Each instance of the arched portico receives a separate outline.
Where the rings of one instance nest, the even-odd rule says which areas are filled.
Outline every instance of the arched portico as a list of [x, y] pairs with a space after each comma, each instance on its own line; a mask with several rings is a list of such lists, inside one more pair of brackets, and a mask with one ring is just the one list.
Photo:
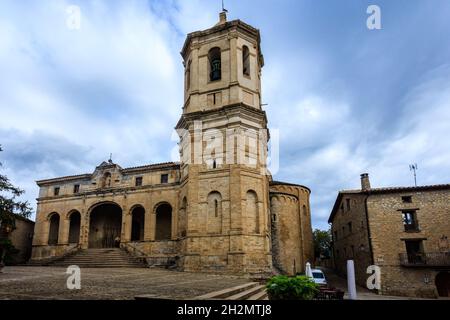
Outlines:
[[137, 206], [132, 207], [131, 211], [131, 241], [143, 241], [144, 239], [145, 221], [145, 211], [144, 207], [140, 205], [135, 205]]
[[48, 245], [56, 245], [58, 244], [59, 236], [60, 216], [57, 212], [52, 212], [48, 217], [49, 224], [48, 239]]
[[89, 229], [88, 244], [89, 248], [110, 248], [118, 246], [121, 237], [122, 221], [122, 208], [117, 203], [111, 202], [102, 202], [91, 207], [89, 211]]
[[76, 210], [72, 210], [68, 215], [69, 222], [69, 226], [68, 243], [73, 244], [77, 244], [80, 242], [81, 220], [81, 216], [80, 212]]
[[155, 208], [156, 221], [155, 226], [155, 240], [170, 240], [172, 237], [172, 207], [168, 202], [163, 202], [156, 205]]

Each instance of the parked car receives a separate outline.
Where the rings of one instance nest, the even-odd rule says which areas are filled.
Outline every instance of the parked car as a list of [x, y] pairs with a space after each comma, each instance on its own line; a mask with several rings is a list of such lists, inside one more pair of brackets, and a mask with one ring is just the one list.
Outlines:
[[312, 269], [312, 271], [313, 279], [316, 284], [323, 285], [327, 285], [326, 277], [322, 271], [323, 270], [317, 269]]

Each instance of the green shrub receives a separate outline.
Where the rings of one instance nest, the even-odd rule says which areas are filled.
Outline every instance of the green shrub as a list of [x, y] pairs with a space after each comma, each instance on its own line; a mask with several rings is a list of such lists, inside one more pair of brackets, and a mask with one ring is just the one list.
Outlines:
[[313, 280], [308, 277], [304, 276], [298, 276], [290, 277], [281, 275], [270, 278], [266, 285], [267, 292], [270, 300], [312, 300], [318, 291], [318, 286]]
[[10, 239], [0, 239], [0, 262], [3, 254], [3, 263], [6, 265], [11, 265], [14, 261], [13, 255], [18, 253], [20, 251], [14, 247]]

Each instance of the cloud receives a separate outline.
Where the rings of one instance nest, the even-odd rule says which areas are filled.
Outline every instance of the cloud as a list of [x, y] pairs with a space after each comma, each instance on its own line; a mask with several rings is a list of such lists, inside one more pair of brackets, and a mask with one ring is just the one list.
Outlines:
[[62, 173], [71, 174], [85, 173], [93, 171], [91, 166], [93, 159], [95, 162], [94, 149], [92, 148], [72, 143], [61, 137], [38, 130], [33, 131], [29, 133], [15, 129], [0, 129], [0, 134], [3, 151], [0, 154], [2, 165], [1, 170], [6, 176], [10, 178], [12, 183], [26, 191], [23, 198], [29, 201], [34, 207], [36, 198], [38, 194], [38, 188], [34, 181], [56, 176]]
[[[392, 119], [397, 127], [387, 137], [376, 130], [366, 130], [366, 126], [351, 116], [351, 107], [345, 104], [334, 104], [315, 98], [303, 100], [294, 109], [293, 116], [282, 115], [279, 119], [289, 119], [285, 122], [286, 128], [294, 128], [293, 122], [298, 123], [297, 130], [284, 130], [287, 136], [285, 140], [294, 142], [286, 143], [287, 149], [281, 155], [290, 154], [279, 175], [289, 180], [293, 176], [308, 186], [313, 186], [311, 200], [314, 211], [315, 225], [326, 229], [326, 222], [339, 189], [359, 189], [359, 173], [369, 172], [373, 187], [396, 186], [409, 186], [414, 184], [408, 165], [415, 162], [419, 163], [418, 180], [420, 185], [429, 184], [450, 183], [450, 150], [448, 146], [450, 115], [450, 66], [445, 64], [434, 69], [423, 75], [418, 85], [411, 87], [399, 101], [399, 118]], [[333, 105], [333, 110], [324, 113], [324, 106]], [[383, 131], [382, 125], [377, 129]]]
[[[450, 4], [446, 1], [407, 3], [378, 0], [382, 11], [382, 31], [368, 31], [365, 25], [367, 3], [318, 2], [290, 0], [274, 5], [273, 1], [231, 1], [226, 3], [229, 19], [238, 18], [260, 28], [265, 62], [262, 75], [262, 92], [270, 127], [280, 130], [280, 169], [274, 178], [308, 186], [312, 191], [311, 197], [313, 226], [324, 228], [338, 190], [359, 187], [359, 173], [369, 172], [373, 186], [411, 185], [413, 180], [408, 168], [408, 163], [417, 162], [419, 166], [418, 177], [420, 184], [449, 183], [450, 155], [446, 137], [450, 135], [450, 95], [449, 64], [450, 43], [441, 39], [449, 30]], [[114, 161], [125, 167], [170, 160], [176, 141], [170, 140], [173, 129], [180, 116], [183, 99], [183, 68], [179, 54], [187, 33], [207, 28], [217, 23], [220, 4], [210, 0], [122, 1], [4, 1], [0, 5], [0, 141], [5, 150], [0, 156], [9, 177], [27, 191], [26, 197], [33, 202], [38, 192], [33, 180], [89, 172], [112, 152]], [[67, 29], [67, 7], [71, 3], [81, 8], [81, 30]]]

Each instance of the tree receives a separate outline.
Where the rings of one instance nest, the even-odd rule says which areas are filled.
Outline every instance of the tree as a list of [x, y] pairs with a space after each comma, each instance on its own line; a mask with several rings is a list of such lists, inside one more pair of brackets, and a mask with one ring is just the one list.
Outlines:
[[328, 231], [317, 229], [316, 228], [313, 232], [314, 251], [315, 255], [317, 258], [321, 256], [330, 257], [331, 245], [331, 230], [326, 230]]
[[[0, 174], [0, 271], [4, 264], [4, 259], [7, 253], [11, 251], [13, 247], [9, 239], [9, 235], [15, 228], [15, 220], [17, 216], [29, 218], [32, 212], [32, 209], [27, 201], [22, 201], [18, 199], [25, 191], [13, 185], [7, 177], [8, 176]], [[0, 144], [0, 152], [3, 151]], [[0, 167], [3, 165], [0, 161]]]

